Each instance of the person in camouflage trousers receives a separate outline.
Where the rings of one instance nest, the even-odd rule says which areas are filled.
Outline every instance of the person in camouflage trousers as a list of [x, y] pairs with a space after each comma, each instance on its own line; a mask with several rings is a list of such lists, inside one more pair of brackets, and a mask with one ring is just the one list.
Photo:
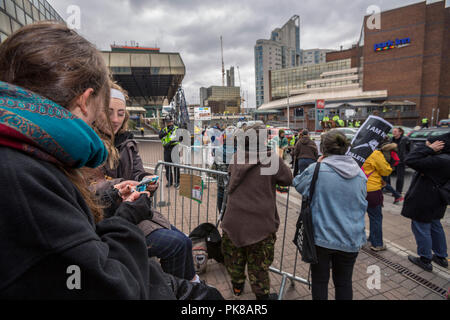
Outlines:
[[222, 239], [222, 250], [225, 260], [224, 262], [229, 275], [231, 276], [235, 296], [238, 296], [242, 294], [246, 278], [245, 269], [247, 264], [248, 276], [253, 292], [257, 298], [266, 297], [270, 294], [270, 287], [269, 268], [272, 264], [274, 259], [274, 250], [276, 239], [275, 233], [268, 238], [256, 244], [241, 248], [237, 248], [232, 242], [225, 232]]
[[[221, 226], [223, 231], [222, 248], [225, 266], [232, 280], [233, 292], [237, 297], [242, 294], [246, 277], [245, 272], [246, 265], [248, 270], [248, 277], [257, 300], [276, 300], [278, 296], [270, 293], [270, 282], [269, 269], [274, 259], [274, 249], [276, 237], [280, 224], [280, 219], [278, 214], [276, 198], [276, 185], [286, 187], [292, 184], [293, 176], [291, 170], [279, 155], [262, 147], [267, 145], [268, 137], [264, 127], [257, 124], [248, 128], [242, 145], [237, 145], [238, 149], [244, 147], [246, 161], [240, 164], [236, 153], [229, 167], [229, 181], [226, 194], [227, 198], [226, 209]], [[279, 167], [269, 172], [263, 171], [273, 165]], [[249, 138], [250, 134], [256, 134], [256, 142]]]

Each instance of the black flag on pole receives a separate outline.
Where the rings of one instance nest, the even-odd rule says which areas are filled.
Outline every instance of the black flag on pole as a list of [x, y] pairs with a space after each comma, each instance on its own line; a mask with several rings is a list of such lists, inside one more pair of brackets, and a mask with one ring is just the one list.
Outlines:
[[362, 167], [367, 159], [377, 148], [381, 144], [393, 127], [390, 123], [383, 119], [379, 117], [373, 116], [369, 116], [369, 117], [359, 130], [355, 136], [352, 142], [352, 146], [346, 155], [352, 156], [358, 164]]

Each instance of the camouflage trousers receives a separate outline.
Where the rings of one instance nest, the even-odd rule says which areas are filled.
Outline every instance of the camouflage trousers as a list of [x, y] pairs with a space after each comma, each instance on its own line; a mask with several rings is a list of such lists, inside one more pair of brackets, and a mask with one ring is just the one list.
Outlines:
[[272, 264], [274, 259], [274, 250], [276, 239], [276, 233], [266, 239], [256, 244], [242, 248], [238, 248], [233, 244], [228, 235], [224, 232], [222, 240], [222, 249], [224, 257], [224, 263], [228, 273], [230, 275], [233, 284], [238, 285], [244, 284], [246, 279], [245, 270], [247, 265], [248, 276], [253, 292], [257, 297], [269, 294], [270, 292], [270, 285], [269, 268]]

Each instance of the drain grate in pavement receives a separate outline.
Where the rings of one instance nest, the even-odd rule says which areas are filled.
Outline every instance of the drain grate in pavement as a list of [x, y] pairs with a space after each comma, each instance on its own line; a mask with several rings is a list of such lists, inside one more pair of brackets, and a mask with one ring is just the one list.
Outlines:
[[406, 268], [399, 264], [393, 262], [387, 259], [375, 252], [366, 248], [361, 249], [369, 255], [379, 260], [384, 264], [390, 268], [398, 272], [407, 278], [417, 283], [427, 289], [439, 295], [444, 298], [447, 298], [447, 290], [438, 286], [423, 278]]

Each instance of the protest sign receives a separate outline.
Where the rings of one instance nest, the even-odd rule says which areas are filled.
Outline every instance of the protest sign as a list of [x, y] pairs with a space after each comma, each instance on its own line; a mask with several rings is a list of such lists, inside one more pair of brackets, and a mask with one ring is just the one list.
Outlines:
[[352, 142], [352, 146], [347, 154], [353, 157], [358, 164], [362, 167], [367, 159], [377, 148], [381, 144], [393, 127], [390, 123], [383, 119], [379, 117], [374, 116], [370, 116], [359, 130], [355, 136]]
[[198, 176], [187, 174], [180, 174], [180, 189], [179, 194], [184, 197], [191, 199], [201, 204], [202, 202], [204, 188], [204, 184], [202, 178]]

